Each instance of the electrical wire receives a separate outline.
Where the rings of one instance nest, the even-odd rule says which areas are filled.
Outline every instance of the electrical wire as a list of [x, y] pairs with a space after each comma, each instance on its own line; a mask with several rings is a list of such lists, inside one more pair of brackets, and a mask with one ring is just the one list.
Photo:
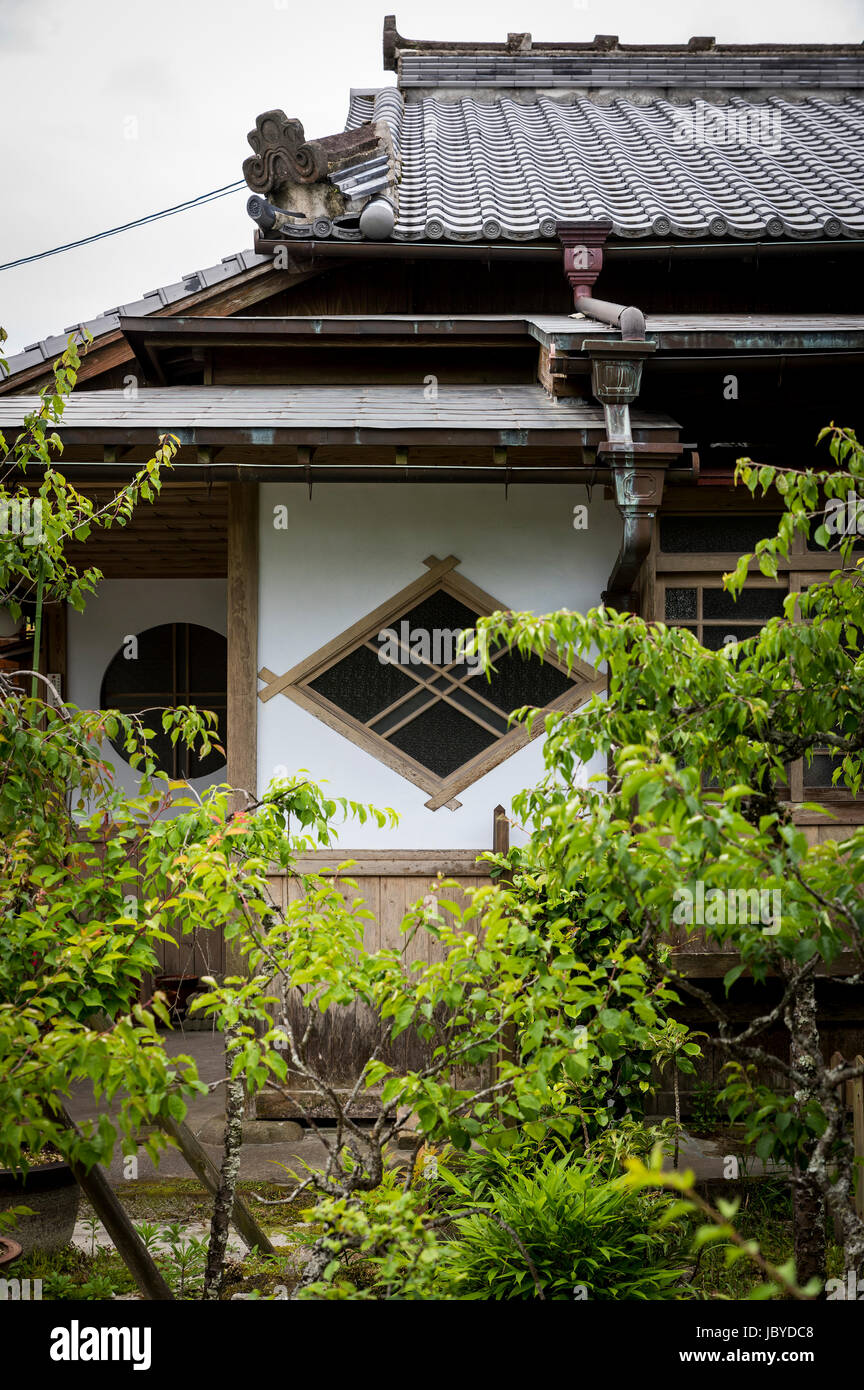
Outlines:
[[34, 262], [73, 249], [90, 244], [121, 233], [206, 204], [236, 192], [245, 187], [245, 181], [240, 180], [166, 209], [145, 216], [90, 236], [5, 263], [0, 266], [0, 272]]

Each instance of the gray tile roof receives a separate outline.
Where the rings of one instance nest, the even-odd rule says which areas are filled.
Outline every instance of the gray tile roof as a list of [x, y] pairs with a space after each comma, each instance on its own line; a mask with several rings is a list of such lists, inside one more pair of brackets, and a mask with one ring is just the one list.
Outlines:
[[140, 300], [107, 309], [95, 317], [64, 329], [63, 333], [51, 336], [25, 347], [23, 351], [7, 358], [8, 368], [5, 374], [0, 368], [0, 381], [32, 366], [53, 362], [64, 350], [70, 334], [80, 335], [82, 328], [86, 328], [95, 339], [119, 327], [120, 316], [150, 315], [169, 305], [234, 277], [255, 266], [269, 263], [271, 257], [244, 250], [223, 258], [219, 264], [187, 273], [177, 282], [146, 292]]
[[[58, 432], [68, 439], [92, 430], [105, 430], [119, 438], [152, 438], [154, 433], [172, 431], [185, 443], [200, 443], [226, 432], [242, 433], [245, 444], [287, 442], [306, 431], [317, 439], [325, 428], [328, 442], [370, 442], [369, 435], [447, 431], [451, 433], [493, 432], [500, 437], [528, 432], [603, 431], [603, 410], [593, 402], [552, 399], [540, 385], [477, 386], [440, 386], [436, 400], [425, 399], [423, 386], [281, 386], [271, 387], [188, 387], [142, 388], [132, 400], [121, 389], [74, 393], [67, 403]], [[23, 395], [0, 397], [0, 431], [19, 427], [26, 413], [38, 407], [38, 396]], [[675, 427], [675, 422], [663, 415], [642, 415], [637, 411], [632, 419], [646, 429]]]
[[775, 97], [755, 106], [733, 95], [722, 107], [698, 100], [683, 106], [660, 100], [637, 104], [621, 99], [604, 106], [580, 97], [566, 105], [541, 95], [532, 101], [428, 98], [407, 104], [398, 88], [352, 93], [347, 129], [369, 121], [386, 121], [391, 129], [399, 175], [397, 220], [393, 235], [396, 240], [517, 241], [554, 237], [556, 220], [611, 217], [614, 236], [747, 239], [864, 236], [864, 101], [855, 97], [832, 103], [815, 97], [796, 103]]

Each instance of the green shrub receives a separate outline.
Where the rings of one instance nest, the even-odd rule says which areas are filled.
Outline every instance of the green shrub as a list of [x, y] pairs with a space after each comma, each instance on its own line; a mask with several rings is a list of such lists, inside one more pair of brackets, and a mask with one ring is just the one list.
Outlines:
[[717, 1090], [708, 1082], [700, 1081], [691, 1094], [691, 1105], [690, 1128], [695, 1135], [709, 1134], [724, 1121], [724, 1110]]
[[[593, 1163], [581, 1164], [573, 1157], [546, 1156], [531, 1172], [499, 1159], [499, 1182], [490, 1188], [490, 1155], [478, 1161], [476, 1185], [470, 1159], [458, 1176], [447, 1176], [460, 1205], [453, 1205], [452, 1236], [440, 1265], [442, 1294], [450, 1298], [495, 1300], [536, 1298], [539, 1283], [545, 1299], [660, 1300], [682, 1299], [691, 1296], [682, 1284], [687, 1267], [683, 1249], [688, 1231], [682, 1222], [670, 1222], [661, 1230], [658, 1222], [670, 1204], [668, 1199], [633, 1192], [619, 1179], [607, 1180]], [[475, 1194], [490, 1193], [488, 1200], [475, 1201]]]
[[598, 1168], [604, 1177], [613, 1178], [622, 1175], [626, 1159], [638, 1158], [647, 1163], [655, 1147], [659, 1144], [665, 1156], [671, 1156], [674, 1148], [675, 1124], [672, 1118], [657, 1118], [655, 1123], [625, 1117], [598, 1134], [591, 1144], [587, 1156]]

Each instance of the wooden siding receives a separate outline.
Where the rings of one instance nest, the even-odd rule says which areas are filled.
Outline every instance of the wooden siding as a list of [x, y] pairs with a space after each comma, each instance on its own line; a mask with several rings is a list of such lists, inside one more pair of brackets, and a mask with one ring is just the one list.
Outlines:
[[[395, 947], [403, 950], [406, 967], [417, 960], [429, 963], [443, 958], [442, 948], [432, 934], [421, 928], [407, 941], [400, 927], [411, 907], [430, 892], [465, 903], [468, 891], [489, 883], [488, 877], [476, 871], [479, 851], [444, 851], [436, 853], [408, 851], [384, 851], [375, 853], [355, 852], [356, 865], [345, 873], [359, 881], [356, 891], [345, 889], [349, 902], [361, 900], [373, 914], [364, 931], [364, 944], [369, 951]], [[363, 1005], [329, 1009], [325, 1014], [311, 1012], [289, 997], [285, 1002], [285, 1011], [296, 1031], [304, 1030], [312, 1017], [313, 1027], [308, 1054], [310, 1061], [338, 1092], [349, 1092], [379, 1041], [380, 1029], [373, 1012]], [[410, 1030], [379, 1054], [399, 1071], [420, 1066], [428, 1059], [429, 1047]], [[268, 1089], [257, 1101], [256, 1113], [259, 1118], [296, 1117], [303, 1112], [277, 1092]], [[303, 895], [297, 879], [275, 874], [270, 883], [273, 900], [283, 908]], [[378, 1106], [375, 1093], [365, 1093], [352, 1110], [357, 1115], [374, 1114]], [[311, 871], [334, 865], [333, 854], [300, 861], [300, 870]], [[305, 1110], [327, 1119], [327, 1107], [299, 1091]], [[457, 887], [440, 889], [441, 879], [455, 878]], [[350, 851], [340, 851], [338, 859], [352, 856]]]

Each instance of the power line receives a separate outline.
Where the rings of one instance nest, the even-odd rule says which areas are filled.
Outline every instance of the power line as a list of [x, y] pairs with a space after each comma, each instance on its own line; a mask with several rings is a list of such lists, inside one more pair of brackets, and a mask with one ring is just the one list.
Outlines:
[[73, 249], [90, 244], [140, 226], [146, 225], [161, 219], [208, 203], [229, 195], [246, 186], [242, 179], [230, 184], [179, 204], [75, 241], [11, 261], [0, 266], [0, 271], [6, 270], [30, 263]]

